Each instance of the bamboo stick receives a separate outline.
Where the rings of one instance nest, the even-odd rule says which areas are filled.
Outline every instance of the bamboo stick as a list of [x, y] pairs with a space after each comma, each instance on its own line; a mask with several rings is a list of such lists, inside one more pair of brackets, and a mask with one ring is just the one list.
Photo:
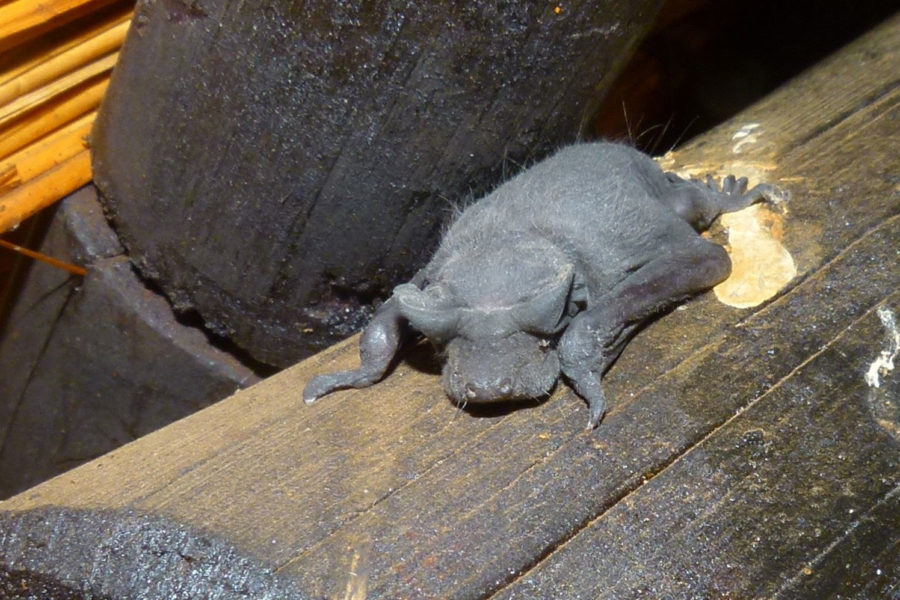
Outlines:
[[5, 128], [0, 128], [0, 161], [13, 153], [73, 120], [97, 108], [109, 83], [109, 77], [104, 77], [90, 83], [84, 88], [64, 99], [38, 108], [29, 118], [20, 120]]
[[116, 51], [122, 44], [130, 23], [130, 14], [116, 19], [112, 24], [105, 23], [103, 29], [91, 31], [91, 36], [68, 48], [61, 52], [52, 52], [24, 65], [19, 65], [5, 73], [0, 74], [0, 105], [4, 105], [111, 52]]
[[123, 7], [99, 20], [86, 23], [84, 27], [75, 28], [64, 24], [55, 30], [49, 30], [35, 39], [28, 40], [0, 54], [0, 84], [6, 84], [20, 75], [84, 44], [133, 18], [133, 10], [125, 4]]
[[47, 29], [50, 21], [68, 14], [75, 17], [110, 3], [113, 0], [47, 0], [43, 1], [27, 0], [15, 0], [0, 6], [0, 51], [19, 44], [23, 39]]
[[[91, 178], [90, 154], [85, 141], [109, 82], [108, 74], [113, 67], [130, 22], [131, 14], [118, 14], [74, 36], [67, 36], [62, 44], [44, 49], [38, 46], [17, 58], [6, 61], [7, 67], [0, 71], [0, 232], [13, 228], [32, 215], [89, 182]], [[109, 4], [115, 0], [14, 0], [0, 3], [0, 51], [10, 48], [39, 33], [55, 27], [62, 22]], [[80, 267], [68, 265], [68, 271], [84, 274]]]
[[0, 239], [0, 246], [24, 255], [35, 260], [37, 260], [79, 276], [85, 276], [87, 272], [85, 268], [63, 261], [42, 253], [30, 250], [21, 246], [9, 242], [5, 240]]
[[17, 227], [22, 221], [90, 182], [91, 178], [91, 163], [89, 150], [84, 150], [34, 179], [14, 189], [0, 198], [0, 233]]
[[0, 164], [0, 195], [29, 181], [82, 151], [87, 147], [85, 140], [96, 117], [96, 110], [72, 122], [12, 155]]
[[69, 91], [92, 78], [111, 71], [118, 57], [118, 53], [113, 53], [88, 64], [67, 75], [52, 81], [48, 84], [25, 95], [4, 106], [0, 106], [0, 129], [28, 112]]

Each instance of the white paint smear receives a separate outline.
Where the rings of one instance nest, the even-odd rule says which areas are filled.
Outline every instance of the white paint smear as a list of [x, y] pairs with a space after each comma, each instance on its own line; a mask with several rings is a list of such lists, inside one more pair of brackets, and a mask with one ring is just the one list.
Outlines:
[[887, 331], [887, 346], [870, 365], [864, 377], [866, 382], [870, 387], [880, 388], [881, 376], [885, 376], [894, 369], [894, 362], [900, 350], [900, 331], [897, 326], [896, 317], [890, 309], [882, 306], [877, 309], [877, 313], [883, 325]]
[[760, 123], [749, 123], [744, 125], [736, 132], [732, 135], [732, 139], [735, 143], [731, 151], [736, 154], [740, 153], [746, 145], [751, 145], [757, 142], [762, 131]]

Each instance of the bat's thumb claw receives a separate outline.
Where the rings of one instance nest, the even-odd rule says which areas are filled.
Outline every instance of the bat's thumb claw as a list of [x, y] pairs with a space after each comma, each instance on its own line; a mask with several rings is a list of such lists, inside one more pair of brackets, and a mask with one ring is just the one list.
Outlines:
[[605, 415], [606, 409], [606, 405], [605, 398], [601, 398], [599, 401], [592, 402], [589, 408], [589, 420], [586, 429], [590, 431], [597, 428]]

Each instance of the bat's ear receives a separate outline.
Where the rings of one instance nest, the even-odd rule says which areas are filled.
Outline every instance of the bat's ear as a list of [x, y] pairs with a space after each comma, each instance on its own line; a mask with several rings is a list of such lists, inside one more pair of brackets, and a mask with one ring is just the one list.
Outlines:
[[400, 313], [408, 320], [411, 326], [433, 340], [440, 341], [449, 339], [457, 335], [461, 314], [460, 308], [452, 303], [446, 290], [440, 286], [430, 286], [426, 292], [411, 284], [407, 283], [396, 286], [392, 294], [397, 300]]
[[522, 330], [549, 335], [558, 332], [567, 308], [574, 277], [574, 266], [566, 263], [560, 270], [557, 277], [530, 299], [512, 307], [511, 314], [514, 321]]

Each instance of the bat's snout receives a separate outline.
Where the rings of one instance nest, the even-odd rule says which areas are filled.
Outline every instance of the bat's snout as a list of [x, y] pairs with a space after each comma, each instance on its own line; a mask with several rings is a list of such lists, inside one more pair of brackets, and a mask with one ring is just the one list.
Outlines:
[[559, 362], [555, 351], [541, 344], [539, 339], [524, 333], [518, 333], [501, 339], [479, 340], [453, 340], [448, 346], [448, 353], [443, 374], [443, 385], [448, 396], [459, 405], [535, 398], [548, 394], [559, 376]]

